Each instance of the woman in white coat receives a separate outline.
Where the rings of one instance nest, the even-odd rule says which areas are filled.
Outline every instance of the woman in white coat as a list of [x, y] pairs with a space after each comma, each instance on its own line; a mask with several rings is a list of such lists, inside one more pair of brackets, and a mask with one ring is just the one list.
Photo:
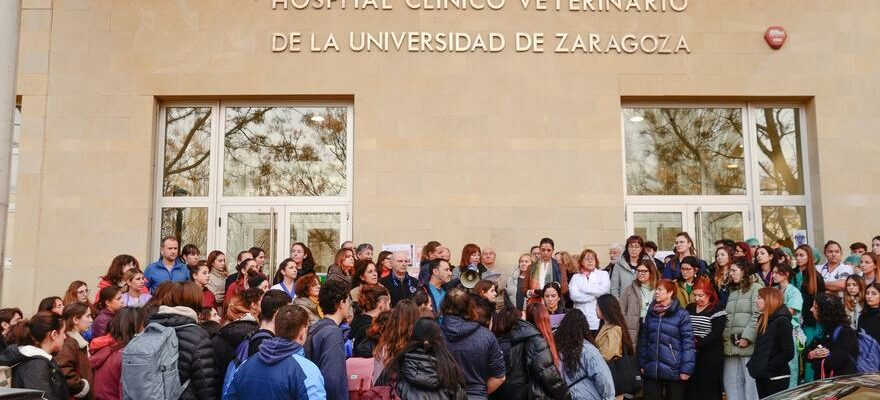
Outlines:
[[599, 261], [596, 253], [592, 250], [586, 249], [579, 255], [578, 260], [579, 273], [573, 276], [569, 284], [569, 294], [574, 304], [574, 307], [582, 311], [587, 318], [591, 333], [595, 336], [599, 329], [600, 321], [597, 315], [596, 310], [597, 300], [599, 296], [609, 293], [610, 289], [610, 281], [609, 274], [605, 271], [598, 269]]

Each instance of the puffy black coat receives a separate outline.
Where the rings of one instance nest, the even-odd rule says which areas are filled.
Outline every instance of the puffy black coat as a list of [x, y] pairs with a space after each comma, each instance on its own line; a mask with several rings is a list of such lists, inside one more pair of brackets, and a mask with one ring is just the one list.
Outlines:
[[[240, 343], [259, 328], [258, 322], [241, 320], [230, 323], [225, 326], [215, 335], [211, 337], [211, 343], [215, 363], [217, 371], [224, 376], [229, 363], [235, 355], [236, 350]], [[217, 389], [218, 397], [222, 392], [222, 384]]]
[[[179, 346], [178, 366], [181, 383], [191, 380], [180, 399], [186, 400], [195, 399], [204, 400], [214, 400], [220, 398], [217, 388], [222, 386], [222, 374], [218, 371], [215, 361], [210, 336], [203, 328], [197, 325], [190, 325], [176, 330]], [[156, 322], [163, 326], [176, 328], [184, 325], [197, 323], [194, 319], [177, 313], [165, 312], [168, 308], [163, 306], [159, 311], [150, 318], [149, 323]]]
[[510, 334], [510, 350], [505, 354], [507, 371], [506, 380], [497, 392], [493, 393], [493, 397], [507, 399], [553, 399], [558, 400], [569, 399], [568, 387], [563, 380], [559, 371], [554, 364], [548, 343], [535, 326], [526, 321], [518, 320]]
[[[436, 358], [432, 355], [419, 348], [403, 355], [399, 372], [394, 380], [396, 385], [396, 392], [402, 400], [464, 400], [468, 397], [462, 380], [459, 386], [456, 391], [441, 387], [438, 371], [438, 363]], [[377, 385], [389, 385], [392, 380], [386, 368], [377, 381]]]
[[765, 331], [756, 337], [754, 351], [747, 365], [749, 373], [754, 379], [769, 379], [790, 374], [788, 363], [794, 356], [794, 349], [792, 335], [791, 315], [787, 307], [783, 304], [769, 319]]
[[29, 356], [22, 354], [18, 345], [14, 344], [9, 346], [0, 353], [0, 365], [7, 366], [14, 366], [12, 374], [12, 388], [32, 389], [44, 391], [45, 400], [68, 400], [70, 396], [65, 378], [62, 374], [59, 367], [54, 361], [39, 355], [33, 355]]

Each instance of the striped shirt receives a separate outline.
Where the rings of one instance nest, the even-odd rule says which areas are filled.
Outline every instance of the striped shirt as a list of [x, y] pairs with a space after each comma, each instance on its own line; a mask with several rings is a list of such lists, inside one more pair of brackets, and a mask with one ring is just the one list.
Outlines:
[[727, 315], [725, 310], [718, 307], [717, 305], [715, 309], [708, 308], [700, 312], [696, 312], [696, 304], [693, 304], [688, 307], [693, 328], [694, 337], [705, 338], [711, 332], [712, 326], [712, 320], [716, 318], [722, 318], [726, 319]]

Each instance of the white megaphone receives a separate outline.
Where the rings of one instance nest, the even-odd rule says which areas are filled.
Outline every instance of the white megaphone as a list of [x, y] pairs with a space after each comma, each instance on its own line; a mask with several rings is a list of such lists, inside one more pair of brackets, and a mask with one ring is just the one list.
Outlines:
[[469, 289], [473, 288], [476, 284], [476, 283], [480, 281], [481, 277], [478, 266], [475, 264], [470, 264], [467, 268], [461, 275], [460, 279], [462, 286]]

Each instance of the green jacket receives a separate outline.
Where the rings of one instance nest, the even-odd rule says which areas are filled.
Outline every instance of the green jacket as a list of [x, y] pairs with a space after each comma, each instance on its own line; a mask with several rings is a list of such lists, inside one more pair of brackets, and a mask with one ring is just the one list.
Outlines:
[[[753, 353], [754, 344], [757, 332], [757, 323], [760, 313], [757, 309], [756, 304], [759, 289], [763, 286], [758, 283], [752, 283], [750, 289], [744, 293], [740, 290], [733, 290], [730, 292], [726, 308], [728, 319], [723, 335], [724, 353], [727, 356], [749, 356]], [[734, 346], [731, 340], [731, 335], [737, 335], [750, 341], [750, 345], [744, 348]]]

